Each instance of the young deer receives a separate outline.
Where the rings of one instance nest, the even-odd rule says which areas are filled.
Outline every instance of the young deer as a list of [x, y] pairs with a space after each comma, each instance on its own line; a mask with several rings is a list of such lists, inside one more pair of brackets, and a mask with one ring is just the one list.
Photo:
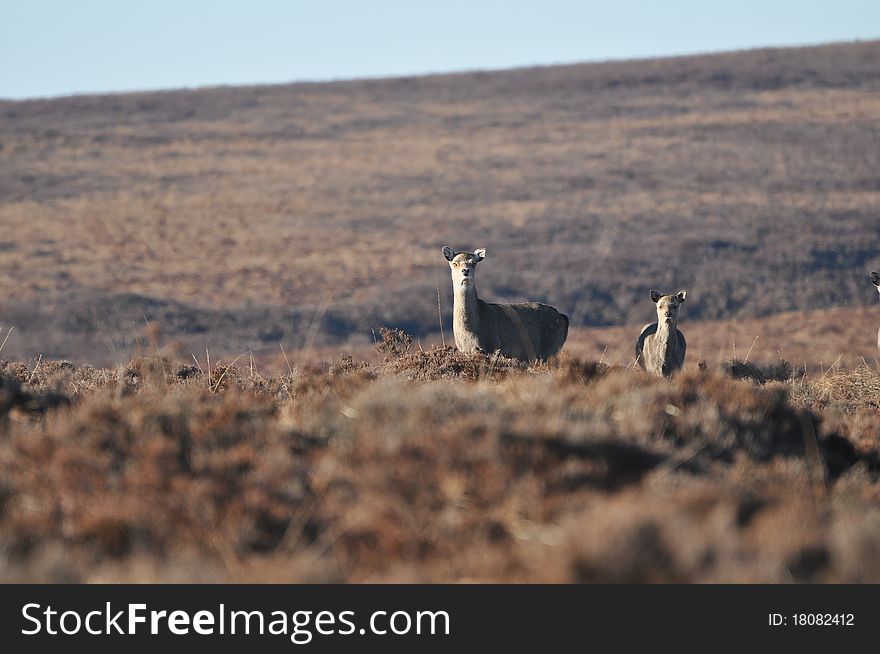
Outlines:
[[[870, 272], [870, 277], [872, 282], [880, 293], [880, 275], [876, 272]], [[880, 330], [878, 330], [878, 348], [880, 348]]]
[[444, 246], [442, 251], [450, 266], [454, 293], [453, 328], [456, 345], [460, 351], [468, 353], [478, 351], [489, 353], [499, 351], [506, 356], [526, 361], [545, 360], [559, 352], [567, 337], [569, 318], [550, 306], [538, 303], [498, 304], [485, 302], [477, 296], [475, 281], [476, 265], [486, 257], [485, 247], [471, 252], [457, 252], [448, 246]]
[[656, 305], [658, 320], [645, 326], [640, 334], [635, 347], [635, 352], [639, 365], [648, 372], [668, 378], [683, 367], [686, 351], [686, 342], [682, 332], [677, 329], [679, 307], [685, 300], [688, 292], [682, 291], [675, 295], [664, 295], [653, 289], [650, 294], [652, 300]]

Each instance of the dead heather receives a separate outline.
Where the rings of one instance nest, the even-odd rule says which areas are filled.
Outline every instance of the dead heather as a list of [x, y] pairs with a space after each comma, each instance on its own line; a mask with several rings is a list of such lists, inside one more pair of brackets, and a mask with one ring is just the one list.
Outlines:
[[771, 381], [775, 381], [784, 382], [790, 380], [794, 374], [791, 364], [783, 359], [769, 364], [760, 364], [745, 360], [733, 359], [727, 363], [727, 370], [732, 377], [739, 379], [748, 379], [760, 384], [765, 384]]
[[[505, 358], [399, 347], [374, 364], [342, 356], [332, 364], [263, 377], [254, 366], [141, 357], [115, 370], [51, 361], [2, 364], [0, 447], [0, 578], [4, 581], [310, 581], [697, 582], [880, 581], [880, 418], [880, 373], [868, 367], [784, 381], [736, 379], [724, 368], [693, 371], [667, 382], [632, 370], [569, 357], [547, 365], [528, 367]], [[42, 407], [50, 396], [66, 400]]]

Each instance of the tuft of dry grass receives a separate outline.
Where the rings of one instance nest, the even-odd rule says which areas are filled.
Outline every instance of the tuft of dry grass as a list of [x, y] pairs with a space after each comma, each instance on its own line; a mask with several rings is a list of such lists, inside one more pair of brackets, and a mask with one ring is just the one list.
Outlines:
[[794, 395], [804, 405], [820, 410], [832, 406], [849, 411], [864, 409], [880, 410], [880, 372], [864, 363], [852, 369], [832, 369], [807, 381], [802, 381], [793, 385]]

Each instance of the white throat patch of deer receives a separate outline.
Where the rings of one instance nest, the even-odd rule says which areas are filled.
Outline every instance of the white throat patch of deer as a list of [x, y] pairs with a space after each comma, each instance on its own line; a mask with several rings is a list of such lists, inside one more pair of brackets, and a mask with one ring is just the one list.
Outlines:
[[450, 267], [453, 289], [453, 330], [457, 348], [463, 352], [501, 353], [506, 356], [526, 361], [546, 360], [560, 351], [567, 337], [569, 322], [568, 317], [549, 305], [533, 302], [510, 304], [487, 303], [478, 297], [476, 287], [476, 267], [486, 256], [486, 248], [478, 248], [472, 252], [456, 251], [444, 245], [443, 254]]

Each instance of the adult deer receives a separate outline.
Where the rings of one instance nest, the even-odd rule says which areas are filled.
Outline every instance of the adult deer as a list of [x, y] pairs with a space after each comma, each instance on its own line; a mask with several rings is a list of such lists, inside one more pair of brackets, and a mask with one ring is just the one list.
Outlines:
[[567, 338], [569, 319], [551, 306], [534, 302], [511, 304], [499, 304], [486, 302], [478, 297], [475, 282], [477, 264], [486, 257], [486, 248], [479, 248], [472, 252], [457, 252], [447, 245], [442, 250], [451, 270], [454, 297], [453, 318], [453, 330], [457, 348], [463, 352], [481, 351], [485, 353], [500, 351], [503, 355], [527, 361], [545, 360], [559, 352]]

